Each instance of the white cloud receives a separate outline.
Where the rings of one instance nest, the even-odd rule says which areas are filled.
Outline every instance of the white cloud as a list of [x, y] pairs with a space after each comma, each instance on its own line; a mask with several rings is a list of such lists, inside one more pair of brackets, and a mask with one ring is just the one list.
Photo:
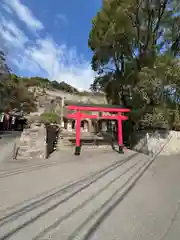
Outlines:
[[26, 52], [33, 62], [37, 63], [37, 64], [42, 70], [46, 72], [49, 79], [54, 80], [60, 81], [64, 81], [80, 89], [88, 89], [90, 84], [93, 80], [93, 72], [90, 67], [89, 62], [82, 59], [78, 61], [78, 56], [75, 49], [68, 49], [66, 45], [57, 45], [50, 37], [45, 39], [38, 39], [36, 47], [35, 45], [28, 49]]
[[36, 31], [37, 30], [42, 30], [44, 27], [42, 23], [37, 19], [34, 16], [30, 9], [21, 3], [20, 0], [3, 0], [5, 8], [9, 9], [10, 10], [15, 12], [21, 21], [22, 21], [31, 29]]
[[0, 19], [1, 21], [0, 29], [2, 36], [7, 44], [10, 42], [13, 46], [13, 47], [18, 48], [24, 48], [25, 44], [29, 41], [28, 37], [19, 29], [13, 21], [9, 20], [8, 21], [3, 17]]
[[10, 14], [12, 14], [12, 11], [9, 7], [9, 6], [4, 3], [2, 3], [2, 8], [7, 12]]
[[42, 75], [42, 73], [51, 80], [64, 81], [80, 90], [84, 89], [87, 90], [92, 82], [94, 77], [94, 73], [91, 69], [89, 62], [80, 57], [77, 53], [75, 48], [67, 48], [66, 44], [59, 45], [54, 42], [52, 38], [40, 38], [36, 40], [36, 42], [29, 45], [30, 41], [26, 35], [11, 21], [6, 22], [5, 20], [2, 20], [7, 23], [5, 29], [0, 26], [0, 30], [8, 48], [8, 58], [10, 62], [21, 70], [30, 72], [34, 75]]
[[63, 24], [68, 25], [68, 21], [67, 17], [63, 14], [60, 14], [60, 13], [56, 15], [55, 20], [55, 25], [58, 25], [60, 23], [65, 23]]
[[[66, 44], [58, 44], [50, 37], [41, 38], [40, 36], [36, 35], [36, 41], [31, 41], [22, 30], [20, 30], [16, 24], [12, 20], [8, 20], [2, 17], [1, 20], [2, 24], [0, 27], [1, 34], [7, 46], [9, 51], [8, 58], [11, 64], [19, 68], [20, 71], [24, 71], [36, 75], [47, 77], [51, 80], [64, 81], [81, 90], [83, 89], [87, 90], [92, 82], [94, 77], [94, 73], [91, 69], [89, 62], [83, 59], [83, 57], [78, 55], [76, 48], [68, 48]], [[25, 11], [30, 14], [28, 15], [33, 18], [31, 11], [26, 7], [21, 4], [21, 8], [26, 10], [21, 10], [21, 14]], [[12, 5], [16, 3], [20, 4], [19, 0], [11, 0]], [[36, 19], [32, 22], [39, 22], [39, 27], [44, 25]], [[27, 20], [27, 25], [31, 27], [34, 24], [29, 25]]]

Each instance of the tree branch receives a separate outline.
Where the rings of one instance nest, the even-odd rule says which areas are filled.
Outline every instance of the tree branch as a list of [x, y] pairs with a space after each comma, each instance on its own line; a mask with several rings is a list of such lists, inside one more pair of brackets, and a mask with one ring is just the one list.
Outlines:
[[144, 50], [145, 52], [148, 47], [151, 34], [152, 28], [153, 13], [153, 10], [148, 9], [148, 21], [147, 32], [147, 36], [145, 45], [143, 50]]
[[102, 68], [102, 70], [107, 70], [114, 71], [115, 73], [115, 69], [107, 67], [103, 67], [105, 68]]
[[161, 6], [161, 3], [160, 3], [158, 11], [158, 19], [155, 27], [153, 31], [153, 45], [155, 45], [157, 41], [157, 32], [159, 28], [161, 20], [165, 11], [168, 0], [164, 0], [164, 2]]

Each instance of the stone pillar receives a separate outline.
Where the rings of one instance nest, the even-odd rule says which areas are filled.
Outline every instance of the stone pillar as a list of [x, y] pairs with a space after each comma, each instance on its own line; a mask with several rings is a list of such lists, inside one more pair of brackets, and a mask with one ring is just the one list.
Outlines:
[[64, 128], [67, 129], [68, 129], [68, 123], [66, 119], [64, 122]]
[[60, 122], [62, 129], [64, 126], [64, 118], [63, 120], [64, 112], [64, 98], [61, 98], [61, 115]]
[[107, 131], [107, 123], [104, 119], [104, 121], [102, 121], [102, 131]]
[[89, 130], [89, 126], [87, 125], [89, 125], [87, 120], [85, 120], [84, 123], [84, 132], [88, 132]]
[[92, 120], [89, 120], [88, 123], [89, 127], [88, 131], [91, 132], [92, 132], [93, 128], [92, 130]]
[[72, 122], [70, 121], [68, 121], [67, 127], [68, 131], [72, 131]]
[[64, 128], [65, 128], [65, 126], [64, 119], [61, 123], [61, 127]]

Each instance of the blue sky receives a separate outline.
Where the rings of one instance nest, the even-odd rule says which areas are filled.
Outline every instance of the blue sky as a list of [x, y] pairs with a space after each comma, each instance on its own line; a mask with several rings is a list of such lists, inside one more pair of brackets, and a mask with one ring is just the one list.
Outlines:
[[40, 76], [59, 81], [64, 81], [80, 89], [87, 89], [93, 80], [94, 76], [94, 73], [91, 69], [90, 64], [92, 54], [88, 47], [88, 37], [91, 26], [91, 19], [95, 16], [101, 5], [101, 0], [65, 0], [11, 0], [0, 0], [0, 17], [1, 45], [7, 54], [8, 63], [13, 71], [20, 76]]

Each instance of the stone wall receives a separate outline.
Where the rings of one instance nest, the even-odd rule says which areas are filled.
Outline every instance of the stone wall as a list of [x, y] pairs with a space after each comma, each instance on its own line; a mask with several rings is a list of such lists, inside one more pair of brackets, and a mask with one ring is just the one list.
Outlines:
[[73, 101], [75, 102], [79, 101], [81, 102], [88, 103], [89, 101], [95, 104], [106, 104], [107, 102], [105, 96], [106, 95], [99, 94], [89, 93], [89, 95], [81, 95], [68, 93], [60, 90], [57, 90], [43, 89], [39, 87], [29, 87], [29, 91], [31, 92], [35, 92], [36, 96], [37, 96], [43, 100], [41, 101], [45, 101], [45, 99], [50, 99], [52, 100], [57, 98], [58, 97], [64, 98], [67, 100]]
[[180, 132], [178, 131], [170, 131], [169, 136], [170, 134], [170, 140], [169, 142], [165, 147], [161, 153], [161, 155], [167, 155], [180, 154]]
[[149, 154], [153, 155], [154, 154], [168, 141], [169, 135], [169, 131], [167, 130], [153, 130], [150, 129], [146, 130], [141, 130], [136, 133], [137, 143], [133, 148], [133, 150], [138, 151], [145, 154]]
[[139, 137], [139, 141], [133, 149], [142, 153], [153, 155], [155, 154], [164, 146], [163, 150], [160, 153], [160, 155], [167, 155], [180, 154], [180, 132], [176, 131], [159, 130], [159, 131], [152, 132], [154, 131], [142, 132], [138, 132], [137, 135]]

